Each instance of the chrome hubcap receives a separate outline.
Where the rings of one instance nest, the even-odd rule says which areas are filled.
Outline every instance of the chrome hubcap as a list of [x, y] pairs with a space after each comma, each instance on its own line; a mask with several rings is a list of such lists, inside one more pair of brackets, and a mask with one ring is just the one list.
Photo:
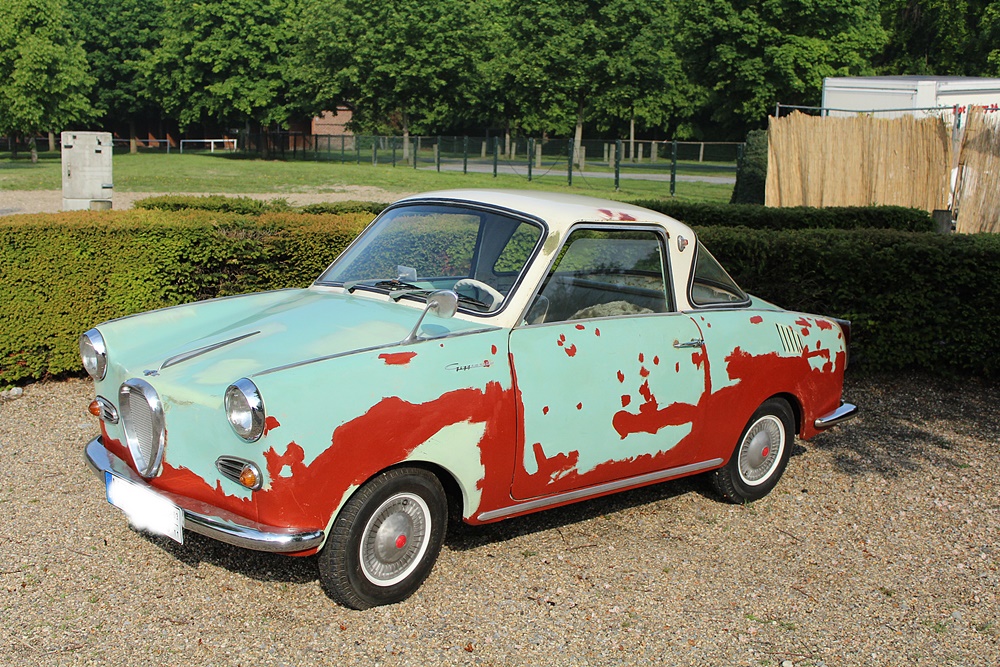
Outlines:
[[419, 565], [428, 546], [427, 537], [431, 528], [429, 510], [423, 499], [413, 493], [400, 493], [386, 500], [370, 518], [363, 533], [360, 548], [360, 560], [362, 571], [368, 580], [377, 586], [390, 586], [404, 579]]
[[785, 444], [785, 429], [781, 420], [768, 414], [753, 424], [747, 432], [741, 444], [739, 455], [739, 472], [741, 480], [749, 486], [756, 486], [765, 482], [773, 473], [782, 455]]

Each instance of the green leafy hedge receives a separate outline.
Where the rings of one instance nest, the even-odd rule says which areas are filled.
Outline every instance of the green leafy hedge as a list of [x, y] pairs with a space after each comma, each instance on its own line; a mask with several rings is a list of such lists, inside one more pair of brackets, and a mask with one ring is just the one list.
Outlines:
[[[82, 331], [105, 320], [150, 309], [223, 295], [309, 284], [373, 217], [370, 213], [327, 215], [280, 212], [245, 215], [197, 210], [131, 210], [0, 217], [0, 283], [5, 291], [0, 303], [0, 386], [56, 375], [80, 372], [76, 339]], [[999, 376], [1000, 360], [993, 337], [1000, 326], [1000, 235], [943, 235], [882, 229], [812, 229], [779, 231], [713, 226], [697, 230], [708, 246], [745, 289], [785, 308], [849, 318], [854, 322], [853, 367], [887, 370], [913, 369], [942, 373]]]
[[234, 214], [191, 210], [172, 213], [147, 210], [97, 213], [86, 212], [0, 217], [0, 280], [5, 292], [0, 304], [0, 386], [80, 370], [76, 341], [82, 331], [109, 319], [146, 310], [223, 295], [310, 284], [373, 217], [369, 214], [321, 215], [269, 213], [251, 217]]
[[136, 202], [133, 207], [146, 210], [178, 211], [187, 210], [199, 210], [234, 213], [254, 216], [272, 212], [286, 212], [294, 210], [304, 213], [338, 215], [348, 213], [365, 213], [376, 215], [386, 208], [389, 204], [351, 200], [319, 203], [294, 208], [284, 199], [261, 200], [249, 197], [229, 197], [221, 195], [194, 196], [188, 195], [169, 195], [145, 198]]
[[852, 360], [867, 369], [890, 370], [914, 369], [937, 373], [1000, 376], [1000, 360], [994, 336], [1000, 329], [1000, 235], [941, 235], [882, 230], [796, 230], [779, 232], [719, 227], [699, 229], [701, 238], [742, 287], [752, 293], [786, 308], [841, 317], [853, 320]]
[[861, 229], [878, 228], [920, 232], [933, 232], [936, 226], [931, 215], [924, 211], [897, 206], [816, 208], [806, 207], [773, 208], [748, 204], [716, 204], [689, 202], [674, 200], [639, 200], [632, 203], [663, 213], [693, 226], [705, 227], [712, 226], [744, 226], [754, 229], [787, 230], [796, 229]]

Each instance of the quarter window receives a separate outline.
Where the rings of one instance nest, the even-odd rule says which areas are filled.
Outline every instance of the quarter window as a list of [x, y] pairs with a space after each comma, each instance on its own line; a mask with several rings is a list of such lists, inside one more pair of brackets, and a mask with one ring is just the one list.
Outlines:
[[741, 305], [749, 302], [749, 297], [739, 287], [707, 249], [699, 241], [697, 245], [697, 254], [692, 279], [690, 299], [692, 304], [696, 306]]

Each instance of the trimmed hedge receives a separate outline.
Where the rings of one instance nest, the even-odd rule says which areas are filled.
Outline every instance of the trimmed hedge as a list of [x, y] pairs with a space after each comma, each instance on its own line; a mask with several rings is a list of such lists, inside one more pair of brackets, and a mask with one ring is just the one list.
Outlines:
[[896, 206], [860, 207], [836, 207], [824, 208], [802, 207], [774, 208], [748, 204], [713, 204], [689, 202], [674, 200], [638, 200], [631, 203], [663, 213], [692, 226], [706, 227], [713, 226], [744, 226], [755, 229], [785, 230], [798, 229], [857, 229], [878, 228], [917, 232], [930, 232], [937, 229], [932, 216], [924, 211]]
[[245, 215], [261, 215], [265, 213], [295, 211], [312, 214], [325, 214], [338, 215], [348, 213], [366, 213], [376, 215], [386, 208], [389, 204], [350, 200], [312, 204], [300, 207], [293, 207], [284, 199], [261, 200], [248, 197], [228, 197], [221, 195], [191, 196], [186, 195], [154, 196], [137, 201], [133, 206], [140, 209], [170, 211], [199, 210], [234, 213]]
[[320, 215], [268, 213], [253, 217], [203, 211], [174, 212], [136, 210], [12, 216], [0, 218], [0, 282], [4, 287], [4, 297], [0, 302], [0, 386], [56, 375], [80, 372], [76, 338], [85, 330], [105, 320], [160, 307], [231, 294], [310, 284], [372, 218], [371, 214]]
[[[290, 212], [247, 215], [191, 210], [173, 212], [134, 210], [0, 217], [0, 280], [5, 292], [0, 304], [0, 386], [80, 371], [76, 341], [81, 332], [105, 320], [150, 309], [224, 295], [310, 284], [372, 218], [372, 214], [314, 215]], [[786, 308], [847, 318], [853, 321], [852, 366], [882, 370], [912, 370], [993, 377], [1000, 375], [1000, 358], [992, 336], [1000, 327], [1000, 235], [938, 235], [879, 229], [857, 230], [820, 229], [775, 231], [713, 226], [697, 229], [703, 240], [744, 289]]]
[[955, 235], [921, 234], [888, 230], [795, 230], [778, 232], [717, 227], [698, 229], [702, 240], [745, 290], [786, 308], [846, 318], [853, 322], [852, 363], [871, 370], [921, 370], [933, 373], [978, 375], [992, 377], [1000, 375], [1000, 358], [993, 335], [1000, 330], [1000, 235]]
[[221, 195], [190, 196], [184, 195], [167, 195], [146, 198], [135, 202], [134, 208], [146, 210], [176, 211], [189, 210], [199, 210], [247, 215], [259, 215], [269, 212], [289, 211], [292, 207], [283, 199], [262, 200], [249, 197], [229, 197]]

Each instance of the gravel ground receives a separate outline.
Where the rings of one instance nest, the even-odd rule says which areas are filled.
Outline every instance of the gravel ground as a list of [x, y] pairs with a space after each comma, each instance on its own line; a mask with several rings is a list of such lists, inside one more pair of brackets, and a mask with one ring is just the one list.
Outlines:
[[770, 496], [747, 507], [722, 504], [697, 479], [668, 483], [485, 527], [453, 529], [430, 578], [414, 596], [401, 604], [358, 613], [339, 607], [325, 597], [315, 573], [315, 561], [241, 551], [188, 533], [184, 546], [131, 531], [82, 460], [82, 445], [97, 429], [84, 408], [92, 397], [89, 381], [30, 384], [20, 398], [0, 402], [0, 592], [2, 603], [0, 662], [13, 665], [620, 665], [995, 665], [1000, 654], [1000, 606], [998, 602], [1000, 386], [970, 381], [955, 387], [924, 378], [852, 379], [845, 394], [865, 411], [860, 419], [798, 446], [782, 482]]
[[[400, 193], [390, 192], [377, 187], [357, 186], [340, 186], [336, 191], [250, 194], [214, 193], [192, 193], [114, 192], [112, 207], [116, 210], [131, 209], [136, 201], [150, 197], [169, 194], [174, 195], [204, 196], [208, 194], [219, 194], [231, 197], [246, 197], [265, 200], [281, 198], [296, 206], [327, 202], [350, 200], [391, 202], [413, 193]], [[0, 190], [0, 215], [9, 215], [27, 213], [47, 213], [62, 212], [62, 190]]]

